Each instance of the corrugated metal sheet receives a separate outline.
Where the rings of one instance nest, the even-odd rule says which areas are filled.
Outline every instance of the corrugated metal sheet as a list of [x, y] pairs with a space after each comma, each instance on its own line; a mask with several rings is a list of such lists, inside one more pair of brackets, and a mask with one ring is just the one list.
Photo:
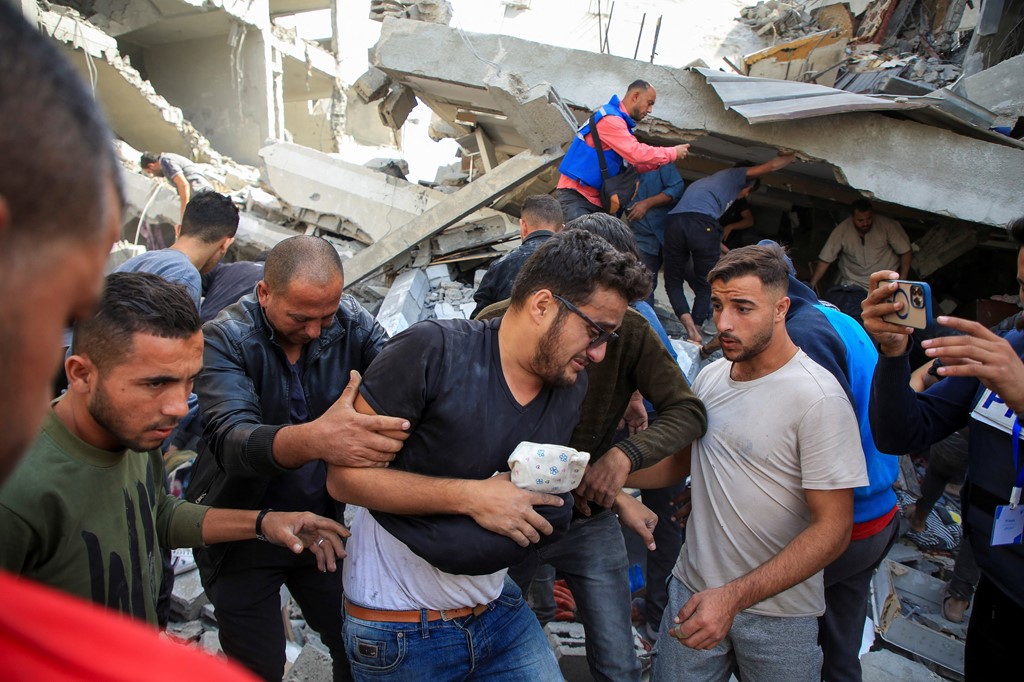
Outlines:
[[704, 68], [695, 68], [697, 72], [703, 75], [727, 108], [736, 112], [752, 123], [792, 120], [853, 111], [898, 111], [926, 107], [929, 103], [914, 101], [908, 98], [893, 99], [847, 92], [824, 86], [800, 82], [755, 78]]
[[703, 75], [726, 107], [742, 116], [751, 124], [795, 120], [851, 112], [873, 111], [891, 113], [978, 139], [1023, 149], [1024, 143], [977, 126], [948, 111], [942, 111], [939, 106], [950, 106], [937, 96], [887, 96], [860, 94], [809, 83], [749, 77], [696, 66], [693, 70]]

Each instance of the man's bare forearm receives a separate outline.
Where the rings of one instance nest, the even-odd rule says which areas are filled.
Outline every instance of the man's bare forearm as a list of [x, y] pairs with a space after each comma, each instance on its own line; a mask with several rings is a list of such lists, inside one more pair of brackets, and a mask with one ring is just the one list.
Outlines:
[[737, 613], [798, 584], [809, 578], [835, 560], [845, 549], [849, 542], [852, 525], [852, 490], [828, 491], [837, 494], [841, 493], [848, 499], [849, 513], [826, 516], [812, 520], [811, 524], [771, 559], [743, 576], [723, 586], [734, 601]]
[[328, 469], [327, 490], [334, 499], [385, 512], [409, 515], [442, 514], [469, 514], [468, 502], [471, 498], [473, 481], [420, 475], [395, 469], [342, 467], [332, 466]]

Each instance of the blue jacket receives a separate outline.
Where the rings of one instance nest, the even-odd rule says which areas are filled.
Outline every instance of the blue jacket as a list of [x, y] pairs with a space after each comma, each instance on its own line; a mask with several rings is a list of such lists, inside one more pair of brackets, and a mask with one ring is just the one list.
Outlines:
[[[603, 183], [596, 148], [585, 141], [586, 136], [590, 133], [589, 117], [587, 122], [579, 129], [559, 167], [559, 173], [591, 187], [600, 188]], [[613, 95], [608, 103], [599, 108], [594, 114], [595, 124], [602, 118], [609, 115], [620, 116], [626, 123], [631, 134], [637, 124], [620, 109], [620, 102], [617, 95]], [[609, 178], [617, 175], [623, 168], [623, 158], [602, 142]]]
[[830, 307], [822, 305], [812, 290], [790, 275], [788, 292], [791, 302], [786, 321], [787, 332], [792, 340], [812, 359], [835, 376], [847, 394], [854, 408], [859, 423], [862, 446], [866, 461], [869, 485], [854, 489], [854, 523], [862, 523], [882, 517], [896, 506], [897, 502], [892, 486], [899, 473], [898, 457], [880, 452], [876, 446], [868, 413], [871, 384], [878, 356], [870, 337], [854, 319]]
[[[965, 426], [970, 426], [968, 445], [968, 475], [962, 493], [964, 528], [982, 574], [994, 583], [1020, 607], [1024, 607], [1024, 545], [991, 545], [994, 512], [997, 506], [1007, 504], [1016, 475], [1012, 451], [1012, 435], [1007, 431], [1014, 415], [999, 398], [974, 377], [947, 377], [919, 394], [909, 387], [910, 367], [907, 354], [879, 359], [872, 387], [870, 417], [880, 446], [895, 452], [910, 452], [939, 441]], [[1024, 360], [1024, 333], [1013, 331], [1000, 333], [1020, 357]], [[978, 417], [993, 414], [1002, 428]]]

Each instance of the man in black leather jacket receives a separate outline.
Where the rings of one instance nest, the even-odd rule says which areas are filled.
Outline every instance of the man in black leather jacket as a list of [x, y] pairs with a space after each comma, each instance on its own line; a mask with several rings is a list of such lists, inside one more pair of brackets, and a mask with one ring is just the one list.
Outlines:
[[[387, 334], [351, 296], [342, 296], [343, 276], [340, 259], [331, 244], [317, 237], [297, 236], [279, 243], [267, 257], [264, 277], [254, 291], [204, 326], [204, 368], [195, 383], [203, 426], [204, 448], [196, 462], [188, 499], [217, 507], [315, 512], [341, 520], [342, 506], [334, 503], [325, 489], [327, 463], [349, 467], [384, 466], [400, 448], [403, 440], [383, 435], [382, 430], [404, 432], [409, 423], [400, 418], [372, 417], [356, 413], [352, 406], [360, 374], [380, 351]], [[342, 573], [319, 573], [313, 556], [299, 557], [268, 543], [255, 540], [205, 548], [195, 552], [205, 590], [215, 606], [223, 651], [266, 680], [279, 680], [284, 670], [285, 646], [280, 597], [280, 587], [285, 584], [302, 609], [304, 617], [332, 652], [335, 680], [351, 679], [341, 637], [342, 613]]]

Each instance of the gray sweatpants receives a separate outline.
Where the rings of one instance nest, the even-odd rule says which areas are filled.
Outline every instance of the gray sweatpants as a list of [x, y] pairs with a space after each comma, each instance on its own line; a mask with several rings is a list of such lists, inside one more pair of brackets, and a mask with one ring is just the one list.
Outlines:
[[758, 615], [742, 612], [736, 617], [726, 638], [711, 650], [697, 650], [686, 647], [668, 633], [674, 618], [693, 593], [674, 577], [669, 580], [669, 603], [663, 615], [658, 639], [653, 651], [652, 682], [684, 679], [688, 682], [727, 681], [732, 673], [738, 669], [743, 682], [820, 682], [822, 655], [817, 642], [817, 618], [812, 616], [787, 618]]

